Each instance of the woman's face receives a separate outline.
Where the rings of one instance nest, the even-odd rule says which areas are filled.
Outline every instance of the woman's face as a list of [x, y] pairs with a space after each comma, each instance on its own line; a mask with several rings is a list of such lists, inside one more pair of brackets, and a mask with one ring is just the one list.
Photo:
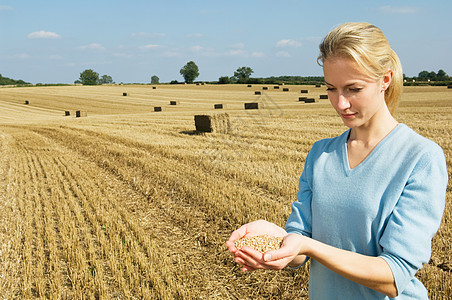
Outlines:
[[341, 57], [333, 57], [326, 59], [323, 63], [323, 70], [329, 98], [332, 105], [342, 119], [345, 125], [350, 128], [366, 127], [370, 125], [382, 114], [384, 109], [387, 110], [384, 96], [384, 92], [393, 76], [388, 79], [386, 77], [381, 80], [376, 80], [368, 76], [359, 66], [355, 61], [349, 58]]

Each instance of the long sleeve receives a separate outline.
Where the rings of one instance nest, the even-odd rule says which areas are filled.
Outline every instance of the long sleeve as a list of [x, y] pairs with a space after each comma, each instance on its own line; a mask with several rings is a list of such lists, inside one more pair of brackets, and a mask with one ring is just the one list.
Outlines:
[[381, 256], [389, 264], [394, 276], [398, 290], [403, 291], [419, 269], [429, 261], [431, 252], [431, 241], [440, 224], [445, 204], [445, 196], [448, 178], [445, 159], [443, 152], [439, 147], [434, 147], [431, 151], [424, 153], [416, 164], [390, 217], [379, 243], [384, 250]]
[[296, 233], [304, 235], [310, 237], [312, 236], [312, 220], [311, 209], [312, 191], [309, 179], [313, 177], [308, 173], [312, 173], [312, 168], [310, 164], [312, 154], [310, 152], [307, 157], [305, 162], [305, 166], [299, 181], [297, 196], [298, 201], [295, 201], [292, 205], [292, 212], [287, 221], [285, 228], [288, 233]]

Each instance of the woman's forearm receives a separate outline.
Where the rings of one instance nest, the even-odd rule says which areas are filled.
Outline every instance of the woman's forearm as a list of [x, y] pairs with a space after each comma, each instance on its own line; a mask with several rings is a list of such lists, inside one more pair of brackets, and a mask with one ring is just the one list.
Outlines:
[[[303, 237], [305, 244], [302, 251], [305, 254], [335, 272], [353, 281], [382, 293], [390, 297], [397, 297], [397, 290], [393, 274], [389, 266], [383, 258], [362, 255], [357, 253], [336, 248], [317, 241], [307, 237]], [[293, 261], [293, 265], [300, 262], [302, 256], [300, 255]]]

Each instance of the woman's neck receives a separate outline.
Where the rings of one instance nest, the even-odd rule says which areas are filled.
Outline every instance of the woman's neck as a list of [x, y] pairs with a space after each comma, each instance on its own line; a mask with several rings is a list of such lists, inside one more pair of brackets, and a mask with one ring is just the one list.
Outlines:
[[395, 128], [398, 124], [389, 111], [385, 105], [385, 108], [380, 111], [376, 114], [365, 124], [359, 127], [352, 127], [349, 135], [348, 142], [352, 142], [355, 141], [360, 143], [361, 145], [374, 148], [373, 147], [377, 144]]

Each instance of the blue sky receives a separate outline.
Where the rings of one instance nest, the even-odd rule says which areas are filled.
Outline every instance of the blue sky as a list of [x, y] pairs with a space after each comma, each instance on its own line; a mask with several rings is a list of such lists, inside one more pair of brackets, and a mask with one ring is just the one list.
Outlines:
[[184, 81], [179, 71], [188, 61], [193, 60], [200, 68], [198, 80], [213, 81], [222, 76], [232, 76], [234, 71], [241, 66], [250, 66], [254, 71], [253, 77], [262, 77], [286, 75], [322, 75], [322, 70], [316, 63], [319, 42], [332, 28], [344, 22], [357, 21], [371, 22], [381, 28], [400, 58], [406, 75], [413, 76], [424, 70], [437, 72], [440, 68], [452, 76], [452, 0], [428, 1], [406, 0], [378, 1], [335, 1], [331, 0], [315, 1], [283, 0], [279, 1], [253, 0], [208, 1], [202, 0], [180, 1], [148, 1], [140, 0], [118, 1], [93, 0], [63, 1], [0, 0], [0, 74], [7, 77], [24, 80], [33, 83], [73, 83], [84, 69], [93, 69], [101, 75], [110, 75], [115, 82], [134, 83], [148, 83], [152, 75], [157, 75], [162, 83], [173, 80]]

